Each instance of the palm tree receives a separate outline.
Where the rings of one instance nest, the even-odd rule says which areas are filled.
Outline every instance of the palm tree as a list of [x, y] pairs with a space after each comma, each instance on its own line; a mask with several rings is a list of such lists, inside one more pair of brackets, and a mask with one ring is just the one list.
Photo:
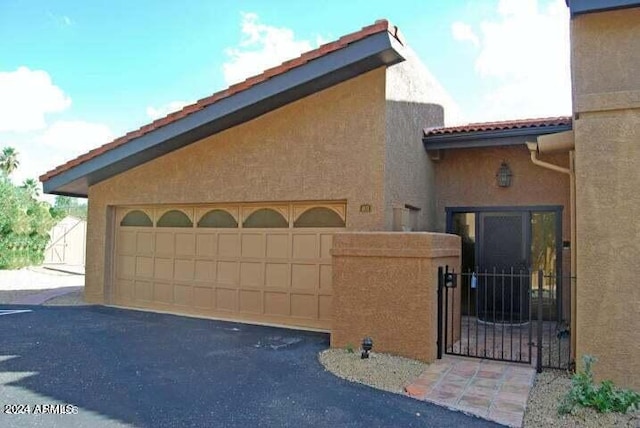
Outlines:
[[0, 169], [8, 175], [9, 175], [18, 168], [19, 164], [18, 157], [18, 152], [14, 148], [10, 147], [5, 147], [0, 155]]
[[40, 189], [38, 183], [35, 179], [31, 178], [27, 179], [25, 179], [21, 187], [22, 188], [26, 190], [26, 191], [31, 197], [36, 198], [40, 195]]

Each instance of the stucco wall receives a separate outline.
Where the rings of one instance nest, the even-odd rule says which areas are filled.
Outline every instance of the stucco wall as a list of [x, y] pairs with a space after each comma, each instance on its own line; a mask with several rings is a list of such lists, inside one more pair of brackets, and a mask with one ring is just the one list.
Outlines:
[[386, 121], [385, 192], [385, 224], [387, 230], [393, 230], [394, 209], [404, 209], [407, 204], [420, 209], [416, 214], [416, 230], [431, 230], [434, 222], [434, 180], [432, 166], [422, 144], [423, 129], [427, 127], [442, 126], [444, 122], [444, 109], [439, 103], [439, 85], [424, 68], [413, 52], [407, 48], [405, 55], [407, 60], [386, 69]]
[[[334, 236], [332, 255], [333, 267], [334, 317], [332, 323], [331, 346], [336, 347], [352, 346], [357, 348], [365, 336], [372, 337], [374, 344], [374, 351], [390, 353], [429, 362], [435, 361], [437, 351], [437, 280], [438, 266], [448, 265], [458, 272], [460, 268], [460, 240], [459, 236], [431, 233], [339, 233]], [[457, 302], [454, 317], [459, 315], [459, 302]], [[460, 331], [455, 331], [453, 335], [458, 336]]]
[[640, 8], [576, 16], [572, 21], [572, 66], [575, 120], [574, 127], [576, 148], [577, 276], [577, 358], [588, 353], [600, 359], [594, 368], [598, 379], [610, 378], [619, 384], [640, 390], [640, 296], [638, 255], [640, 251], [640, 171], [640, 48]]
[[[563, 240], [570, 240], [569, 185], [569, 176], [534, 165], [531, 161], [528, 149], [523, 145], [491, 148], [446, 150], [442, 152], [442, 158], [434, 163], [436, 190], [436, 206], [437, 218], [436, 231], [446, 231], [446, 208], [460, 206], [502, 206], [559, 205], [563, 206]], [[496, 174], [503, 160], [507, 162], [512, 172], [512, 185], [507, 188], [502, 188], [497, 185]], [[568, 168], [568, 154], [548, 156], [540, 156], [540, 159]]]
[[[86, 297], [89, 302], [103, 302], [103, 295], [106, 239], [107, 233], [107, 205], [263, 201], [330, 200], [347, 200], [347, 230], [381, 230], [384, 226], [384, 210], [385, 90], [385, 68], [380, 68], [288, 105], [246, 123], [210, 137], [93, 186], [89, 190], [89, 223], [87, 240]], [[359, 212], [360, 204], [370, 204], [372, 211], [363, 213]]]

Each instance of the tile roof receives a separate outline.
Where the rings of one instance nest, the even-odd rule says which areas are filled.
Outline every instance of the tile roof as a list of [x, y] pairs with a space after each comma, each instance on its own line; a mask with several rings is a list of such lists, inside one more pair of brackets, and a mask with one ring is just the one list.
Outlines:
[[346, 47], [350, 44], [361, 40], [372, 35], [386, 31], [404, 46], [405, 43], [397, 27], [392, 25], [384, 18], [371, 25], [364, 27], [360, 30], [343, 36], [337, 40], [320, 46], [316, 49], [304, 53], [298, 57], [287, 61], [275, 67], [266, 70], [260, 74], [250, 77], [245, 80], [213, 94], [166, 116], [88, 152], [57, 167], [39, 177], [40, 181], [44, 182], [68, 170], [92, 159], [108, 151], [116, 148], [128, 142], [169, 124], [179, 120], [193, 113], [203, 109], [218, 101], [248, 89], [267, 80], [335, 51]]
[[528, 119], [505, 121], [496, 122], [474, 123], [458, 126], [434, 128], [427, 128], [423, 130], [426, 137], [430, 136], [452, 134], [460, 134], [487, 131], [494, 131], [529, 128], [541, 128], [553, 126], [568, 125], [572, 125], [572, 118], [569, 116], [564, 116], [560, 117], [543, 118], [533, 119]]

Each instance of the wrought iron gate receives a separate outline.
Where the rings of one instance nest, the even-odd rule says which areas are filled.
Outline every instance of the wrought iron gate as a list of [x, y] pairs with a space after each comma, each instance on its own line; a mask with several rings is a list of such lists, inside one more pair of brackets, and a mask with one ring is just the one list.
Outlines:
[[573, 278], [565, 278], [558, 274], [545, 275], [543, 271], [532, 272], [523, 269], [504, 271], [474, 271], [458, 273], [452, 271], [446, 266], [439, 268], [438, 295], [438, 357], [447, 354], [529, 364], [534, 364], [539, 371], [543, 368], [567, 369], [572, 367], [570, 329], [570, 289]]

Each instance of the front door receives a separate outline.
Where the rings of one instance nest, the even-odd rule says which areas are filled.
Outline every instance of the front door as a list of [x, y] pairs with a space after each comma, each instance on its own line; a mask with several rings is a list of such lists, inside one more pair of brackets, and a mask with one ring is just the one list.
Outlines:
[[498, 272], [524, 269], [528, 268], [528, 249], [527, 228], [528, 212], [514, 211], [516, 212], [479, 212], [480, 231], [479, 254], [478, 267], [480, 271], [493, 271], [494, 269]]
[[528, 262], [530, 246], [528, 236], [529, 212], [523, 211], [512, 211], [508, 212], [479, 212], [479, 238], [477, 276], [477, 304], [478, 318], [483, 321], [494, 322], [523, 322], [529, 319], [529, 291]]

